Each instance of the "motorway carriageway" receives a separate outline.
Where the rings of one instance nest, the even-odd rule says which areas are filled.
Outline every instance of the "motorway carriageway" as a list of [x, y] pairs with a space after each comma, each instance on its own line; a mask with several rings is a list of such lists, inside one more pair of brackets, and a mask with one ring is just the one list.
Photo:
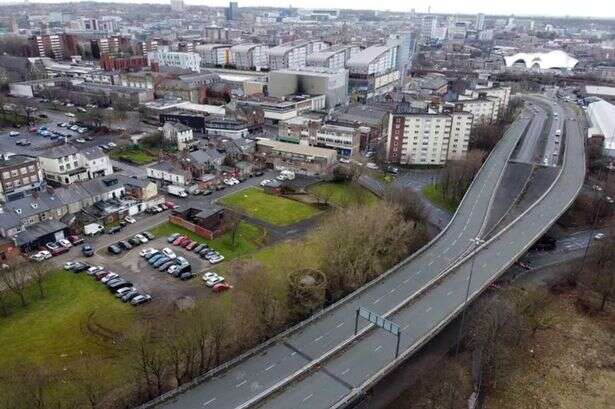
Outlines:
[[[525, 111], [513, 124], [483, 166], [463, 200], [455, 217], [439, 238], [435, 240], [422, 252], [397, 266], [388, 274], [306, 324], [269, 344], [257, 353], [226, 369], [216, 373], [199, 384], [170, 398], [157, 406], [165, 409], [220, 408], [232, 408], [245, 407], [257, 401], [296, 375], [303, 372], [317, 361], [341, 346], [353, 336], [355, 312], [359, 306], [364, 306], [377, 313], [384, 314], [406, 301], [426, 286], [443, 271], [467, 252], [472, 245], [470, 240], [480, 234], [484, 228], [492, 198], [512, 151], [534, 116]], [[366, 327], [366, 323], [361, 323], [360, 330]]]
[[[470, 299], [475, 297], [523, 254], [559, 217], [573, 201], [583, 184], [585, 168], [583, 137], [575, 121], [567, 121], [567, 140], [565, 152], [565, 165], [553, 186], [535, 206], [487, 244], [474, 256], [466, 259], [437, 285], [433, 287], [425, 295], [388, 317], [402, 328], [401, 350], [407, 357], [441, 329], [463, 308], [468, 284], [470, 282]], [[346, 402], [357, 396], [394, 367], [394, 354], [396, 338], [382, 329], [370, 331], [367, 335], [321, 365], [318, 369], [270, 397], [259, 406], [266, 408], [320, 408], [343, 407]], [[471, 269], [473, 273], [470, 281]]]

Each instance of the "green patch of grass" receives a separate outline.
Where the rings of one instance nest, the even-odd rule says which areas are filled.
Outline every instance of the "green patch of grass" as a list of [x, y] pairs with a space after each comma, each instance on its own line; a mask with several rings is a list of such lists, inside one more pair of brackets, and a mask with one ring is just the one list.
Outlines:
[[287, 225], [311, 218], [320, 212], [315, 207], [286, 198], [266, 193], [261, 188], [251, 187], [225, 197], [220, 200], [222, 204], [245, 214], [275, 225]]
[[142, 147], [133, 145], [129, 147], [118, 150], [113, 151], [110, 155], [113, 159], [120, 160], [132, 163], [136, 165], [144, 165], [153, 162], [156, 158], [143, 149]]
[[442, 191], [438, 184], [432, 184], [423, 188], [422, 192], [425, 197], [435, 205], [451, 212], [455, 211], [458, 205], [455, 201], [445, 198]]
[[255, 252], [264, 241], [265, 235], [265, 231], [261, 228], [252, 224], [241, 221], [235, 234], [235, 242], [233, 246], [232, 232], [227, 232], [221, 236], [212, 240], [208, 240], [191, 231], [168, 222], [159, 225], [150, 230], [158, 237], [169, 236], [176, 232], [191, 238], [191, 239], [202, 243], [206, 243], [211, 247], [220, 252], [227, 260]]
[[342, 182], [326, 182], [314, 185], [309, 188], [310, 193], [337, 206], [344, 207], [354, 205], [370, 205], [376, 203], [378, 199], [377, 196], [368, 190], [357, 184]]
[[[79, 364], [79, 360], [90, 359], [97, 361], [97, 371], [105, 376], [104, 381], [110, 389], [120, 384], [126, 375], [125, 359], [119, 353], [117, 346], [89, 331], [88, 323], [95, 323], [97, 327], [119, 333], [131, 326], [136, 317], [137, 312], [132, 306], [121, 303], [109, 292], [105, 286], [85, 274], [75, 274], [64, 271], [59, 271], [50, 275], [44, 284], [46, 297], [41, 298], [35, 285], [30, 286], [27, 297], [29, 304], [25, 307], [20, 307], [16, 299], [10, 299], [14, 309], [9, 316], [0, 318], [0, 366], [6, 368], [16, 364], [20, 365], [27, 362], [69, 375], [72, 368]], [[60, 376], [55, 377], [54, 389], [62, 388]], [[0, 388], [5, 387], [0, 379]]]

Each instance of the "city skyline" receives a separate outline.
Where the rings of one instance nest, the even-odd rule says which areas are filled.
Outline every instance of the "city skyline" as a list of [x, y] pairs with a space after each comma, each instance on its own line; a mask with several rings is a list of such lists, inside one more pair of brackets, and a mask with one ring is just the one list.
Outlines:
[[[604, 19], [615, 17], [615, 1], [608, 4], [601, 0], [588, 0], [582, 3], [570, 1], [557, 2], [553, 0], [540, 2], [522, 0], [512, 3], [508, 2], [504, 3], [481, 0], [475, 0], [461, 4], [452, 0], [443, 0], [433, 3], [421, 1], [390, 1], [381, 6], [377, 4], [361, 4], [348, 0], [342, 0], [335, 3], [336, 7], [332, 7], [330, 2], [322, 0], [296, 0], [291, 2], [284, 0], [268, 0], [265, 4], [257, 0], [246, 0], [239, 2], [239, 7], [272, 7], [281, 8], [290, 6], [298, 8], [310, 9], [319, 8], [390, 11], [399, 12], [409, 12], [413, 9], [418, 13], [427, 13], [429, 6], [432, 13], [472, 14], [481, 13], [493, 15], [541, 16], [550, 17], [590, 17]], [[92, 0], [99, 3], [169, 4], [169, 0], [117, 0], [113, 1], [101, 0]], [[194, 0], [184, 2], [188, 6], [228, 7], [228, 0], [216, 0], [205, 2]], [[77, 0], [59, 1], [53, 0], [38, 0], [29, 3], [55, 3], [80, 2]], [[0, 0], [0, 5], [18, 4], [20, 2]]]

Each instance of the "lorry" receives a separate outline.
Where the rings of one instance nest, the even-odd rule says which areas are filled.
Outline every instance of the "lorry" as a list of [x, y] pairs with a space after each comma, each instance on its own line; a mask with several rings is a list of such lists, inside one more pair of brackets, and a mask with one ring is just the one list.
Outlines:
[[166, 188], [168, 193], [177, 197], [181, 197], [184, 198], [188, 196], [188, 195], [185, 188], [181, 186], [174, 185], [170, 185]]
[[85, 235], [91, 236], [95, 235], [104, 231], [104, 227], [101, 225], [97, 223], [92, 223], [85, 225], [83, 229]]

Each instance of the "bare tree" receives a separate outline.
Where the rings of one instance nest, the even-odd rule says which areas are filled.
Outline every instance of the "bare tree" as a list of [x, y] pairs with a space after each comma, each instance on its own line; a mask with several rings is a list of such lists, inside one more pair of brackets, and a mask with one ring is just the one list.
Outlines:
[[555, 319], [554, 315], [550, 313], [548, 307], [553, 301], [553, 297], [551, 297], [547, 291], [539, 287], [523, 288], [513, 287], [509, 293], [515, 305], [516, 309], [525, 325], [529, 330], [531, 337], [534, 337], [537, 331], [547, 329], [553, 326]]
[[232, 247], [236, 247], [236, 239], [241, 223], [241, 217], [236, 213], [228, 210], [225, 212], [224, 223], [225, 231], [230, 232], [231, 236], [231, 241]]
[[29, 278], [28, 271], [23, 270], [19, 265], [13, 265], [8, 268], [0, 270], [0, 279], [7, 289], [19, 297], [22, 306], [26, 306], [28, 302], [26, 298], [27, 283]]
[[44, 263], [39, 263], [33, 264], [24, 265], [24, 270], [28, 272], [32, 279], [36, 282], [39, 292], [41, 298], [45, 298], [45, 293], [43, 284], [46, 280], [51, 272], [50, 266]]
[[427, 217], [425, 205], [418, 193], [408, 187], [393, 185], [390, 186], [388, 186], [384, 196], [386, 200], [398, 206], [402, 215], [406, 221], [412, 220], [423, 224], [426, 221]]

